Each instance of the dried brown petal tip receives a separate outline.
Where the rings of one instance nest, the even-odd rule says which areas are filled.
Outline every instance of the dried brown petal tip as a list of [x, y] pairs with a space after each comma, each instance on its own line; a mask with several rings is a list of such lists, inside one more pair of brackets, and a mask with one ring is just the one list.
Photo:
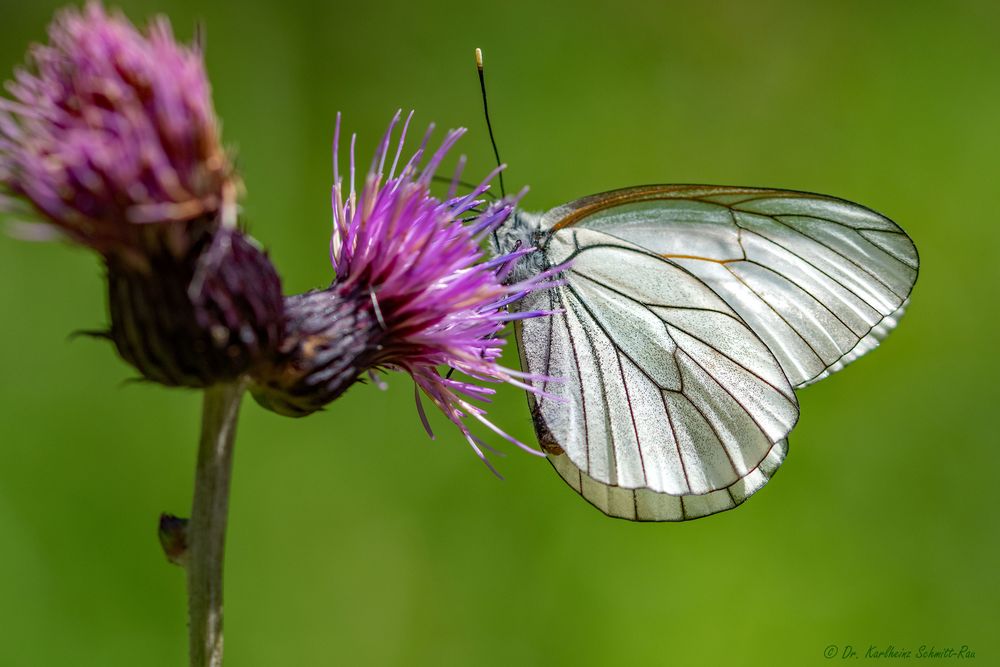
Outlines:
[[182, 567], [186, 566], [188, 555], [187, 533], [188, 519], [177, 517], [170, 514], [164, 513], [160, 515], [158, 534], [160, 543], [167, 558], [171, 563]]

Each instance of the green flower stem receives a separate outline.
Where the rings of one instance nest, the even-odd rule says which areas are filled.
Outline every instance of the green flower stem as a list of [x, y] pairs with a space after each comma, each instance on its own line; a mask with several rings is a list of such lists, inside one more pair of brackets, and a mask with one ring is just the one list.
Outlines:
[[188, 554], [187, 573], [189, 613], [190, 667], [221, 667], [223, 655], [223, 566], [233, 449], [240, 404], [245, 388], [243, 381], [216, 385], [204, 390], [202, 429], [197, 462], [192, 512], [188, 530]]

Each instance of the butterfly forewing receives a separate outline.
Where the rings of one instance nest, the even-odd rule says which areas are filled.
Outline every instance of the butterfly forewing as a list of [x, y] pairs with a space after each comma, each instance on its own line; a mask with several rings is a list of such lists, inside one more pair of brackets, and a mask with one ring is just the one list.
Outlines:
[[634, 243], [692, 272], [729, 304], [772, 350], [793, 386], [800, 387], [828, 375], [876, 346], [900, 318], [917, 275], [918, 259], [914, 244], [894, 222], [864, 207], [835, 198], [791, 191], [697, 186], [647, 186], [589, 197], [551, 211], [542, 222], [553, 229], [583, 228], [596, 230]]
[[524, 320], [517, 329], [523, 364], [531, 373], [560, 379], [541, 383], [545, 393], [530, 400], [540, 441], [556, 469], [569, 485], [607, 514], [635, 520], [682, 520], [733, 508], [762, 486], [782, 462], [798, 411], [793, 389], [827, 376], [876, 346], [901, 316], [917, 274], [918, 258], [912, 241], [892, 221], [863, 207], [835, 198], [789, 191], [705, 186], [649, 186], [595, 195], [552, 210], [541, 219], [542, 251], [550, 267], [569, 261], [563, 285], [531, 296], [519, 308], [559, 311], [551, 317]]

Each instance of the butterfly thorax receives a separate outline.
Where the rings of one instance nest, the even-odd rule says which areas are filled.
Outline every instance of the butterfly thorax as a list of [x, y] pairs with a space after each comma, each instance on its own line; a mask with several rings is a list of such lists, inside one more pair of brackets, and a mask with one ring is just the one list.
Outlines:
[[495, 256], [507, 255], [529, 247], [537, 248], [536, 251], [521, 258], [507, 279], [507, 283], [516, 283], [530, 278], [549, 268], [541, 249], [548, 234], [541, 228], [542, 214], [522, 211], [516, 208], [510, 218], [491, 235], [490, 240], [491, 249]]

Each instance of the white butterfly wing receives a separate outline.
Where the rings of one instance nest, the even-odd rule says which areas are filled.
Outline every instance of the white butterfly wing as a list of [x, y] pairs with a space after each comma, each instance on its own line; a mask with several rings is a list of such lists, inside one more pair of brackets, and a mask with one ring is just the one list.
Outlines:
[[637, 244], [691, 271], [729, 304], [772, 350], [793, 386], [801, 387], [829, 375], [877, 346], [898, 321], [906, 307], [918, 270], [918, 254], [910, 238], [891, 220], [864, 207], [832, 197], [782, 190], [696, 186], [645, 186], [587, 197], [549, 212], [542, 221], [543, 229], [591, 228]]
[[639, 520], [682, 520], [734, 507], [765, 483], [787, 451], [784, 440], [799, 415], [794, 393], [774, 355], [723, 300], [685, 268], [627, 241], [594, 230], [576, 227], [553, 231], [542, 250], [551, 264], [573, 261], [564, 275], [566, 284], [528, 297], [518, 308], [560, 310], [555, 316], [525, 320], [517, 329], [522, 358], [529, 373], [558, 378], [541, 384], [547, 395], [533, 398], [533, 415], [542, 446], [565, 481], [608, 515]]
[[563, 314], [523, 321], [517, 329], [523, 364], [529, 372], [562, 379], [542, 384], [549, 395], [530, 399], [538, 437], [555, 468], [567, 483], [606, 514], [636, 520], [678, 520], [694, 518], [735, 507], [766, 483], [788, 452], [786, 438], [798, 415], [793, 389], [825, 377], [870, 350], [897, 324], [917, 275], [918, 257], [912, 241], [892, 221], [863, 207], [835, 198], [789, 191], [701, 186], [649, 186], [595, 195], [552, 210], [541, 219], [545, 258], [552, 266], [572, 258], [565, 286], [530, 296], [519, 309], [562, 309]]

